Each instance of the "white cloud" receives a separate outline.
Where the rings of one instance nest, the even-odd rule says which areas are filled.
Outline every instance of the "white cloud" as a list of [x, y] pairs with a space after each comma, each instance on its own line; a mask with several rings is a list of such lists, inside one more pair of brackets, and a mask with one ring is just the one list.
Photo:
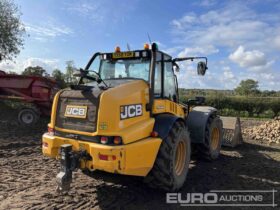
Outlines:
[[73, 15], [82, 17], [87, 19], [90, 20], [92, 24], [101, 24], [106, 27], [108, 21], [111, 23], [115, 23], [121, 21], [123, 21], [129, 17], [129, 13], [134, 10], [134, 6], [136, 1], [138, 0], [130, 0], [129, 5], [128, 3], [124, 1], [120, 1], [117, 3], [113, 3], [110, 1], [105, 1], [97, 0], [93, 1], [87, 0], [77, 0], [75, 1], [70, 3], [66, 3], [64, 8], [63, 9], [69, 12]]
[[85, 18], [89, 18], [95, 22], [101, 23], [104, 18], [104, 15], [99, 11], [103, 10], [101, 3], [101, 2], [96, 1], [93, 3], [94, 2], [82, 1], [77, 1], [74, 3], [70, 3], [66, 5], [66, 10], [70, 11], [71, 13], [76, 14]]
[[71, 11], [80, 13], [82, 15], [87, 15], [97, 10], [99, 6], [97, 5], [99, 4], [91, 4], [88, 2], [82, 2], [77, 5], [78, 4], [68, 4], [68, 5], [67, 9]]
[[279, 85], [280, 76], [279, 73], [271, 71], [266, 73], [256, 72], [245, 72], [241, 74], [240, 73], [239, 81], [250, 78], [251, 79], [253, 79], [259, 81], [259, 85], [260, 89], [265, 90], [280, 90]]
[[215, 0], [202, 0], [201, 2], [197, 3], [198, 5], [206, 7], [212, 6], [216, 4], [218, 2]]
[[178, 53], [178, 51], [185, 49], [181, 46], [176, 46], [174, 47], [163, 49], [162, 48], [163, 52], [164, 52], [168, 54], [176, 56]]
[[226, 66], [221, 69], [220, 68], [216, 63], [210, 63], [211, 65], [208, 70], [204, 76], [201, 76], [197, 75], [196, 67], [196, 63], [194, 61], [193, 63], [189, 62], [183, 62], [185, 63], [180, 63], [180, 68], [181, 70], [179, 74], [177, 74], [179, 87], [186, 88], [201, 88], [206, 89], [232, 89], [236, 87], [240, 81], [235, 75], [229, 66]]
[[226, 80], [230, 79], [228, 80], [236, 79], [233, 73], [230, 68], [230, 67], [227, 66], [223, 68], [224, 72], [223, 70], [223, 76]]
[[273, 41], [276, 48], [280, 50], [280, 35], [279, 35], [275, 37]]
[[58, 68], [59, 62], [59, 60], [57, 59], [46, 59], [30, 57], [24, 60], [17, 60], [17, 62], [10, 62], [12, 61], [2, 62], [0, 64], [0, 69], [5, 71], [7, 72], [11, 71], [15, 72], [19, 74], [26, 68], [30, 66], [36, 67], [34, 66], [40, 66], [44, 68], [48, 73], [51, 73], [54, 69]]
[[194, 64], [189, 63], [189, 64], [180, 65], [181, 70], [179, 74], [177, 74], [179, 87], [186, 88], [211, 89], [233, 89], [237, 87], [241, 80], [252, 79], [259, 81], [259, 85], [262, 90], [280, 90], [278, 84], [280, 79], [280, 75], [275, 72], [260, 73], [253, 71], [250, 72], [246, 71], [237, 73], [232, 70], [229, 66], [226, 66], [221, 69], [212, 64], [212, 68], [209, 69], [203, 77], [197, 75], [196, 69]]
[[267, 64], [267, 60], [264, 53], [260, 51], [256, 50], [249, 51], [245, 51], [245, 49], [243, 46], [239, 46], [234, 52], [229, 55], [229, 59], [238, 64], [242, 67], [248, 67], [250, 68], [255, 67], [266, 66]]
[[179, 19], [172, 20], [171, 24], [177, 28], [178, 29], [184, 29], [185, 25], [192, 23], [198, 22], [197, 21], [197, 16], [193, 13], [189, 13], [191, 14], [186, 15]]
[[248, 68], [248, 71], [254, 71], [259, 73], [263, 72], [262, 73], [272, 72], [273, 71], [273, 67], [272, 67], [275, 62], [276, 61], [272, 60], [270, 61], [269, 61], [264, 65], [255, 66], [251, 67]]
[[207, 45], [209, 46], [198, 47], [194, 47], [192, 48], [188, 47], [186, 48], [177, 55], [180, 57], [192, 56], [203, 55], [208, 55], [212, 54], [217, 53], [220, 51], [212, 45]]
[[51, 72], [55, 69], [58, 68], [59, 60], [57, 59], [50, 59], [34, 58], [28, 58], [28, 59], [24, 61], [23, 66], [25, 68], [31, 66], [40, 66], [42, 67], [50, 73]]
[[0, 65], [0, 70], [2, 70], [6, 72], [13, 71], [20, 73], [17, 71], [17, 64], [13, 62], [1, 62]]
[[30, 36], [39, 41], [46, 41], [50, 39], [50, 38], [54, 38], [67, 35], [73, 34], [73, 30], [70, 28], [62, 24], [58, 24], [51, 21], [46, 21], [48, 22], [43, 22], [36, 24], [25, 23], [25, 27]]
[[[254, 11], [243, 4], [236, 2], [230, 2], [224, 7], [214, 10], [209, 10], [208, 12], [200, 14], [196, 13], [189, 13], [178, 19], [171, 20], [171, 23], [173, 30], [174, 41], [192, 46], [211, 45], [218, 47], [224, 47], [235, 48], [240, 45], [253, 48], [264, 49], [268, 51], [272, 49], [274, 44], [272, 41], [279, 32], [279, 28], [274, 26], [279, 24], [279, 18], [276, 19], [277, 14], [258, 14]], [[273, 15], [275, 18], [270, 18]]]
[[238, 80], [229, 66], [225, 66], [223, 69], [223, 74], [220, 74], [217, 79], [218, 79], [219, 82], [227, 89], [232, 89], [238, 85]]
[[[187, 75], [182, 77], [192, 81], [186, 85], [192, 85], [197, 88], [234, 88], [243, 79], [253, 78], [259, 80], [261, 88], [274, 89], [280, 90], [276, 82], [280, 79], [278, 65], [279, 67], [280, 31], [280, 21], [278, 13], [273, 10], [266, 13], [254, 10], [253, 2], [244, 3], [240, 1], [227, 1], [222, 3], [215, 7], [211, 7], [210, 1], [200, 1], [196, 6], [203, 6], [202, 2], [209, 8], [203, 7], [202, 12], [195, 12], [187, 13], [180, 18], [171, 21], [173, 41], [176, 45], [169, 50], [174, 54], [181, 56], [204, 55], [208, 55], [210, 62], [216, 62], [216, 66], [212, 66], [210, 76], [208, 71], [204, 78]], [[239, 65], [235, 67], [231, 66], [230, 60]], [[182, 46], [187, 46], [187, 48], [182, 48]]]

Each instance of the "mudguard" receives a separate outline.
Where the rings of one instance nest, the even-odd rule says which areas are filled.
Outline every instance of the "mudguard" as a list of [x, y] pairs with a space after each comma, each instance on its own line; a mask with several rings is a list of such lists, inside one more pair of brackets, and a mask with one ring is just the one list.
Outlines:
[[153, 130], [154, 131], [158, 132], [160, 138], [162, 139], [166, 138], [169, 132], [173, 125], [177, 120], [182, 120], [183, 122], [183, 119], [174, 115], [170, 114], [160, 114], [155, 116], [155, 122]]
[[187, 117], [186, 122], [187, 127], [189, 130], [192, 144], [193, 143], [204, 143], [205, 139], [205, 132], [208, 119], [212, 114], [216, 114], [217, 113], [217, 109], [207, 106], [196, 106], [198, 107], [194, 107]]

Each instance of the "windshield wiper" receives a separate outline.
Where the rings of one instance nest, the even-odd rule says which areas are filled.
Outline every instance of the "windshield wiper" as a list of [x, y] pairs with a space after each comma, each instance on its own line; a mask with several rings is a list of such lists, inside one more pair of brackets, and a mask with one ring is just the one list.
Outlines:
[[91, 71], [93, 72], [99, 77], [97, 78], [96, 79], [96, 80], [99, 85], [102, 81], [103, 83], [106, 87], [106, 88], [110, 88], [109, 87], [101, 77], [99, 73], [93, 70]]
[[89, 70], [87, 70], [79, 69], [79, 74], [78, 72], [77, 76], [80, 76], [79, 84], [83, 83], [82, 82], [83, 77], [84, 78], [95, 81], [96, 81], [99, 85], [102, 81], [103, 83], [104, 84], [106, 88], [110, 88], [109, 87], [101, 77], [99, 73], [93, 70], [90, 71], [90, 72], [94, 72], [97, 76], [96, 77], [88, 75], [88, 72], [89, 74]]

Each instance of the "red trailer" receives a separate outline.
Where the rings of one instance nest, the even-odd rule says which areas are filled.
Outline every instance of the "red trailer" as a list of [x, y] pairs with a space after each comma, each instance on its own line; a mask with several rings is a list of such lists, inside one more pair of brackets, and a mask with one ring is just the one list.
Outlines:
[[28, 105], [23, 107], [18, 114], [18, 119], [20, 123], [26, 125], [30, 125], [34, 124], [38, 120], [40, 115], [50, 115], [51, 111], [52, 101], [56, 92], [60, 89], [55, 80], [48, 78], [37, 76], [28, 76], [7, 74], [3, 71], [0, 71], [0, 99], [5, 100], [18, 100]]

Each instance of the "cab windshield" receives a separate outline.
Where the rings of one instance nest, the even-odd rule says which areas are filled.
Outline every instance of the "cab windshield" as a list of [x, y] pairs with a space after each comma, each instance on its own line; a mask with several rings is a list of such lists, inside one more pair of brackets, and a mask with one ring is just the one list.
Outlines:
[[146, 58], [140, 58], [136, 59], [129, 59], [107, 60], [101, 60], [99, 71], [100, 76], [103, 80], [118, 79], [142, 79], [146, 81], [149, 81], [149, 79], [150, 59]]

